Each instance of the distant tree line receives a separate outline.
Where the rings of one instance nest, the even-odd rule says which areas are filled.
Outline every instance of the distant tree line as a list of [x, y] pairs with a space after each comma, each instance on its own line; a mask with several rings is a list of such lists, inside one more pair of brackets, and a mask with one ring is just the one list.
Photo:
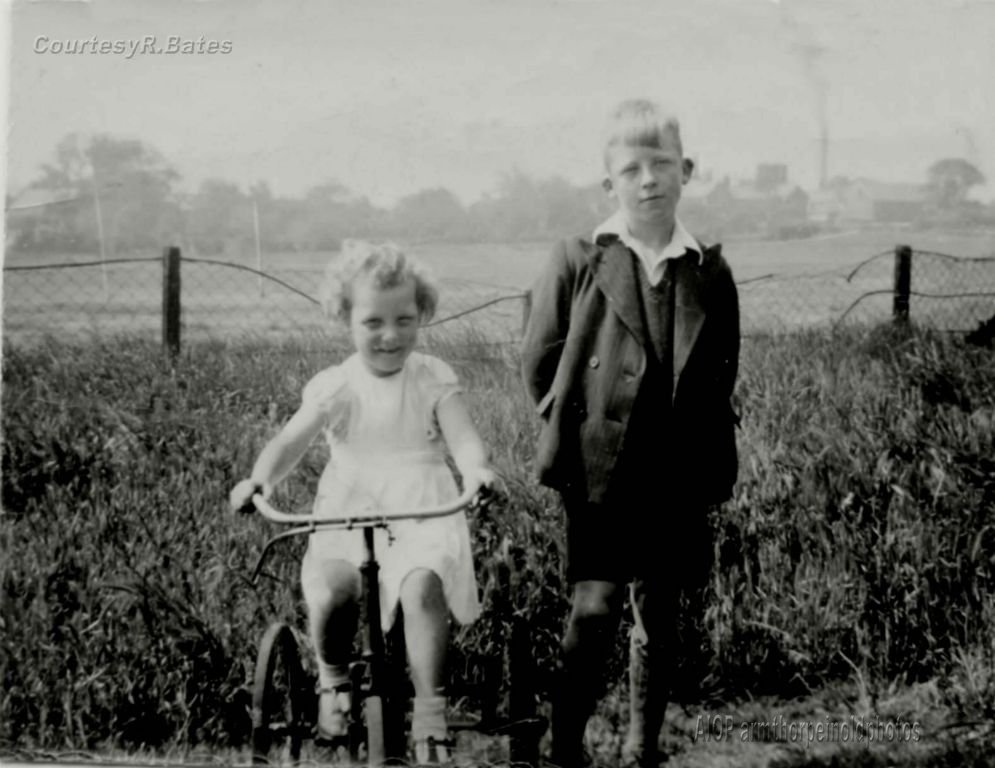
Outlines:
[[[408, 241], [507, 242], [550, 239], [589, 231], [613, 209], [599, 185], [575, 186], [560, 178], [536, 180], [514, 169], [501, 179], [495, 192], [467, 206], [446, 188], [425, 189], [401, 198], [391, 207], [379, 207], [333, 179], [309, 189], [301, 196], [275, 196], [264, 181], [244, 190], [226, 179], [205, 179], [194, 193], [179, 191], [180, 176], [157, 150], [140, 141], [101, 134], [86, 138], [71, 133], [57, 144], [52, 161], [43, 166], [38, 177], [16, 198], [7, 200], [7, 249], [15, 252], [94, 253], [109, 259], [179, 243], [188, 253], [232, 257], [254, 252], [256, 241], [265, 253], [335, 250], [345, 237], [393, 238]], [[929, 200], [922, 224], [995, 226], [995, 206], [983, 206], [968, 199], [969, 189], [985, 181], [979, 170], [963, 159], [949, 158], [935, 162], [928, 170], [924, 188]], [[757, 212], [748, 210], [744, 222], [736, 219], [736, 206], [687, 200], [681, 215], [694, 231], [710, 239], [755, 230]]]
[[335, 181], [328, 181], [296, 197], [274, 195], [265, 181], [244, 190], [226, 179], [205, 179], [194, 194], [179, 191], [180, 176], [157, 150], [139, 141], [100, 135], [86, 139], [70, 134], [57, 145], [52, 162], [44, 165], [38, 178], [16, 199], [8, 200], [7, 235], [10, 250], [29, 252], [92, 252], [110, 258], [177, 243], [201, 255], [229, 255], [252, 252], [257, 237], [265, 252], [334, 250], [345, 237], [399, 238], [409, 241], [514, 241], [546, 239], [572, 232], [588, 231], [611, 210], [599, 186], [578, 187], [560, 179], [537, 180], [513, 170], [500, 181], [496, 193], [467, 206], [446, 188], [425, 189], [403, 197], [390, 208], [377, 206]]

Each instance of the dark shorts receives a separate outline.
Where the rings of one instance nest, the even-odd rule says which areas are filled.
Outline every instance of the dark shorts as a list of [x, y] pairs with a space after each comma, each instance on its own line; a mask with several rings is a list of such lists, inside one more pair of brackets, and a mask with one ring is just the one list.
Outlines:
[[702, 505], [691, 505], [657, 495], [646, 494], [598, 504], [563, 496], [566, 521], [566, 578], [571, 583], [586, 580], [597, 580], [626, 583], [634, 579], [665, 580], [678, 588], [695, 588], [707, 581], [712, 561], [712, 536], [708, 517], [709, 509]]

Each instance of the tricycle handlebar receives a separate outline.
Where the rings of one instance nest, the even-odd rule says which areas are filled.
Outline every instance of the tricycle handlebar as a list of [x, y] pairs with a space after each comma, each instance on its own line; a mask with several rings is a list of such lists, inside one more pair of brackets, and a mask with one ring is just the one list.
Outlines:
[[362, 515], [355, 515], [347, 517], [310, 514], [291, 514], [276, 509], [259, 493], [252, 495], [252, 502], [258, 512], [271, 521], [284, 524], [304, 525], [315, 530], [319, 529], [346, 529], [372, 527], [384, 527], [393, 521], [426, 519], [451, 515], [471, 505], [481, 488], [478, 482], [467, 488], [462, 495], [447, 504], [397, 513], [385, 513]]
[[393, 522], [404, 520], [417, 520], [441, 517], [454, 514], [472, 504], [483, 486], [475, 482], [465, 490], [463, 494], [451, 502], [437, 507], [418, 509], [402, 513], [386, 513], [345, 517], [333, 517], [310, 514], [291, 514], [283, 512], [271, 506], [258, 492], [252, 496], [252, 503], [259, 512], [270, 521], [298, 526], [272, 537], [266, 544], [258, 560], [252, 579], [253, 583], [257, 582], [263, 564], [270, 549], [279, 541], [296, 535], [309, 534], [321, 530], [363, 529], [370, 528], [386, 528]]

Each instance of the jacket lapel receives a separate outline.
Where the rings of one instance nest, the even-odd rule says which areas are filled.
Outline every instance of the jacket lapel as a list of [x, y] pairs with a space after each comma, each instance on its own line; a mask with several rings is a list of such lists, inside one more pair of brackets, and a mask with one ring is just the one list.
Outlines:
[[675, 390], [706, 318], [703, 303], [703, 273], [695, 253], [695, 258], [683, 257], [676, 262], [676, 275], [673, 364]]
[[614, 236], [600, 236], [597, 243], [603, 247], [595, 252], [593, 259], [595, 281], [608, 299], [609, 305], [629, 331], [638, 341], [645, 348], [647, 336], [638, 299], [639, 289], [633, 269], [634, 263], [629, 249]]
[[[634, 264], [629, 250], [616, 237], [605, 235], [597, 239], [602, 248], [594, 252], [593, 260], [595, 280], [608, 299], [611, 308], [634, 337], [645, 349], [648, 337], [644, 324], [638, 299], [639, 288], [633, 270]], [[675, 287], [673, 365], [674, 393], [705, 320], [703, 271], [696, 253], [676, 260]]]

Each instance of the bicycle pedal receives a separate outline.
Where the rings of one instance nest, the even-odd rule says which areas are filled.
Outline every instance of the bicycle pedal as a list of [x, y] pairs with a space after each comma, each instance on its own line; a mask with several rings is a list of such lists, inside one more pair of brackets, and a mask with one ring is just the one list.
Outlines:
[[509, 721], [490, 723], [485, 732], [492, 736], [502, 736], [507, 735], [517, 737], [524, 737], [541, 736], [548, 728], [548, 720], [540, 716], [535, 716]]
[[455, 732], [473, 730], [484, 730], [486, 725], [480, 717], [476, 717], [472, 715], [455, 716], [450, 716], [447, 720], [447, 729]]
[[338, 734], [328, 734], [316, 729], [313, 736], [313, 741], [316, 746], [325, 748], [336, 749], [340, 747], [349, 747], [351, 741], [348, 733]]

